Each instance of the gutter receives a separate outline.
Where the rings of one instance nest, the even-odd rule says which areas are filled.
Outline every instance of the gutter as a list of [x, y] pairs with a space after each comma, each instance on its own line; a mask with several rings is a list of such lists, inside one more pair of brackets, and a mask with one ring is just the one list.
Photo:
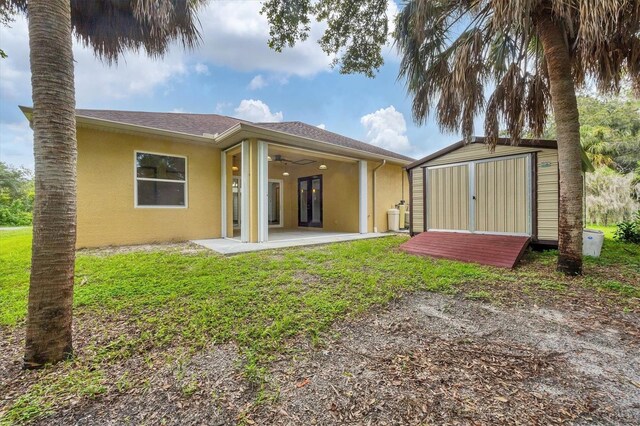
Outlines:
[[386, 160], [382, 160], [382, 161], [383, 162], [373, 169], [372, 188], [372, 205], [373, 213], [372, 211], [373, 227], [373, 232], [377, 234], [376, 219], [376, 177], [377, 171], [381, 168], [386, 164]]

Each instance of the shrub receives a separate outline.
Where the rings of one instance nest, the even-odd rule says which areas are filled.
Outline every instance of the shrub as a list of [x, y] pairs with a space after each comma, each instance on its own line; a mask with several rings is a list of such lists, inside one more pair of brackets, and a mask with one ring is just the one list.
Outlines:
[[32, 224], [32, 215], [34, 196], [34, 187], [31, 173], [28, 169], [22, 168], [17, 168], [0, 162], [0, 225], [9, 226], [23, 226]]
[[628, 221], [624, 221], [617, 224], [617, 228], [615, 232], [614, 238], [619, 241], [635, 243], [640, 245], [640, 210], [635, 213], [635, 219]]

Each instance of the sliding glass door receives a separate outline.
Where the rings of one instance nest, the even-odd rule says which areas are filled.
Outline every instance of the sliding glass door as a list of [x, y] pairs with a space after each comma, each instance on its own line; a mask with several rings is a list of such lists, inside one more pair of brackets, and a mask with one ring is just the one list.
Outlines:
[[270, 179], [268, 183], [268, 221], [269, 227], [283, 227], [283, 191], [282, 193], [283, 184], [283, 180]]
[[298, 178], [298, 225], [305, 227], [322, 227], [323, 216], [322, 205], [322, 175]]
[[241, 224], [241, 190], [242, 192], [241, 183], [241, 178], [235, 175], [232, 179], [232, 213], [233, 229], [239, 232]]

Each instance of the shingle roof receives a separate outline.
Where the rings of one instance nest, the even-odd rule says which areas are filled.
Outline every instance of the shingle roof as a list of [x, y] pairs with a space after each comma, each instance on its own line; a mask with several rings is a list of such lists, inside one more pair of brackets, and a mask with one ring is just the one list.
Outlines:
[[328, 131], [312, 125], [297, 121], [292, 122], [264, 123], [256, 123], [258, 126], [291, 134], [349, 148], [365, 151], [409, 161], [413, 161], [415, 159], [385, 149]]
[[315, 126], [296, 121], [292, 122], [266, 123], [253, 123], [248, 121], [226, 116], [214, 114], [171, 113], [157, 112], [125, 111], [80, 109], [76, 111], [78, 116], [93, 118], [134, 125], [142, 126], [200, 136], [205, 133], [212, 134], [222, 133], [240, 123], [251, 124], [266, 129], [285, 133], [335, 145], [399, 159], [406, 161], [413, 161], [414, 159], [394, 152], [328, 131], [322, 129]]
[[246, 121], [235, 118], [214, 114], [169, 113], [163, 112], [152, 112], [130, 111], [77, 109], [77, 115], [82, 116], [147, 127], [201, 136], [205, 133], [213, 134], [220, 133], [230, 128], [239, 123]]

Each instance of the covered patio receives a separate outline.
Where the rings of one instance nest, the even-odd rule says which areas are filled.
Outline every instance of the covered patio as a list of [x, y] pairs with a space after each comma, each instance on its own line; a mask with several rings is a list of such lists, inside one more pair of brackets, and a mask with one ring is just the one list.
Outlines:
[[245, 141], [225, 151], [222, 158], [223, 179], [222, 236], [227, 243], [208, 243], [214, 250], [222, 252], [235, 252], [254, 251], [251, 247], [241, 249], [236, 247], [237, 243], [248, 243], [257, 244], [286, 242], [288, 247], [292, 241], [301, 241], [300, 245], [338, 241], [358, 235], [366, 235], [368, 218], [367, 179], [368, 163], [364, 161], [344, 156], [285, 146], [276, 143], [259, 141]]
[[234, 238], [221, 238], [215, 239], [193, 240], [192, 242], [199, 245], [224, 255], [231, 255], [258, 251], [287, 248], [301, 246], [308, 246], [375, 238], [383, 237], [394, 235], [393, 233], [357, 233], [335, 232], [323, 231], [319, 230], [313, 231], [280, 230], [270, 232], [270, 236], [269, 241], [249, 244], [243, 243], [238, 239]]

